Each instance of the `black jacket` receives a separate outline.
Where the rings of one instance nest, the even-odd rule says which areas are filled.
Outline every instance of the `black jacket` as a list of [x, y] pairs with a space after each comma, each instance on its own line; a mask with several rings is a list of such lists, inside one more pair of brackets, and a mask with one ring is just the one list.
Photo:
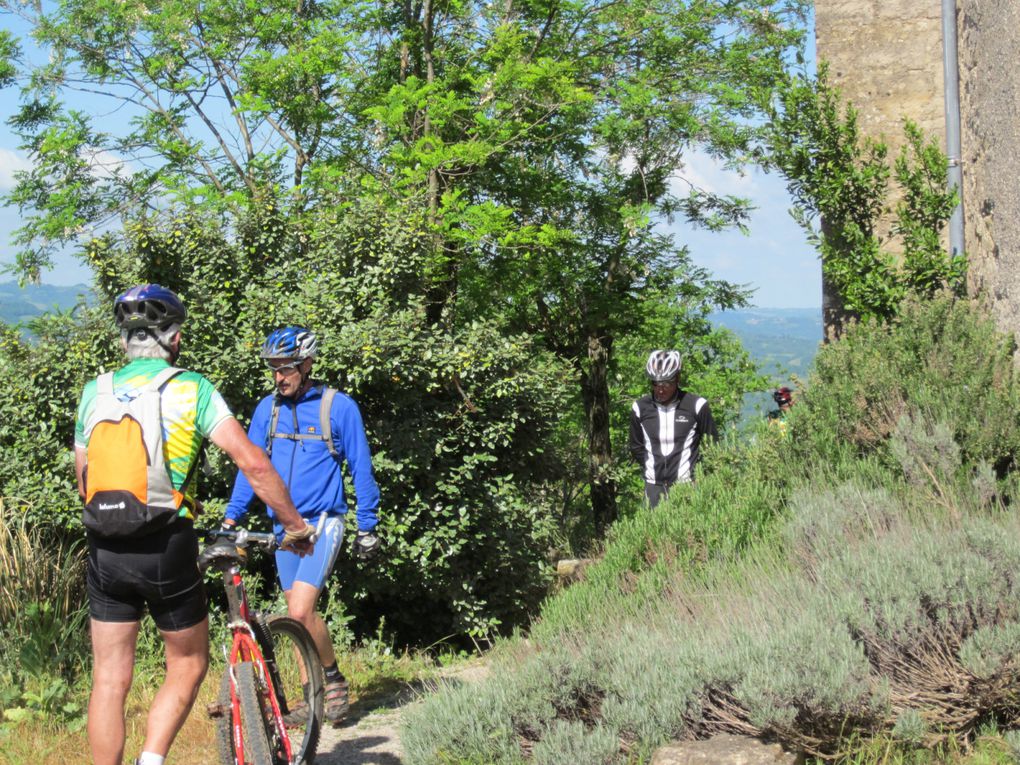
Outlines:
[[668, 484], [693, 481], [695, 467], [699, 458], [699, 448], [703, 437], [716, 438], [718, 434], [707, 400], [689, 392], [679, 391], [677, 397], [668, 405], [657, 404], [650, 394], [635, 401], [632, 408], [629, 449], [635, 460], [643, 467], [644, 479], [647, 483]]

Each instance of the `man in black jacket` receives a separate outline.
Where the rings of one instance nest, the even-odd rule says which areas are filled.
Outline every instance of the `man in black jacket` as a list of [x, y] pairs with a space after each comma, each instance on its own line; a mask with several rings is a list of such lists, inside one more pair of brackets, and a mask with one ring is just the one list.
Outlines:
[[678, 386], [681, 361], [679, 352], [674, 350], [654, 350], [649, 357], [645, 370], [653, 387], [651, 393], [635, 401], [632, 408], [629, 448], [633, 457], [643, 467], [646, 500], [653, 509], [667, 493], [675, 482], [693, 482], [695, 465], [698, 461], [701, 441], [706, 435], [714, 439], [718, 435], [707, 400], [693, 393], [680, 390]]

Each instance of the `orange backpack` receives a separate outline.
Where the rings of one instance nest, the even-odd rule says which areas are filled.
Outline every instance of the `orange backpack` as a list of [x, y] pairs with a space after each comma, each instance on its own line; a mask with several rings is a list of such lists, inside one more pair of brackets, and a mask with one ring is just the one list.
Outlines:
[[175, 521], [185, 496], [173, 487], [164, 459], [160, 389], [182, 370], [171, 367], [157, 374], [131, 401], [120, 401], [114, 393], [112, 372], [97, 377], [97, 393], [94, 408], [86, 423], [85, 434], [88, 443], [85, 476], [86, 495], [83, 522], [89, 530], [103, 537], [136, 537], [156, 531]]

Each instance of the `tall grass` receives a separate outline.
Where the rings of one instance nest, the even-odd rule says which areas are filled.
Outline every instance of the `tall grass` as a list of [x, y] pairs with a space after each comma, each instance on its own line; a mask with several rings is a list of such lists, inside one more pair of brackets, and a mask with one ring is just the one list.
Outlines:
[[54, 529], [39, 524], [31, 525], [26, 522], [26, 508], [15, 500], [0, 497], [0, 624], [16, 628], [22, 623], [26, 604], [48, 602], [61, 620], [66, 620], [82, 607], [84, 593], [84, 548], [81, 540], [69, 540]]
[[82, 673], [87, 652], [87, 611], [84, 594], [84, 546], [81, 539], [70, 539], [58, 529], [41, 524], [29, 524], [23, 504], [0, 497], [0, 668], [0, 720], [17, 721], [36, 716], [66, 721], [81, 721], [84, 705], [75, 700], [72, 687]]

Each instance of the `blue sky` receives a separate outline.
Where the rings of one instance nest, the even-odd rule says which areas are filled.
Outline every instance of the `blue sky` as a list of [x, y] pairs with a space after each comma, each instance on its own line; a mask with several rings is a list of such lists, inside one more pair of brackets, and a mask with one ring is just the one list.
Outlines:
[[[725, 168], [704, 153], [687, 156], [683, 176], [699, 187], [719, 193], [728, 193], [750, 199], [756, 207], [749, 222], [749, 235], [734, 231], [712, 233], [675, 225], [673, 229], [679, 242], [687, 245], [695, 263], [711, 272], [713, 276], [754, 290], [753, 304], [760, 307], [783, 308], [812, 308], [821, 306], [821, 270], [817, 253], [807, 244], [804, 234], [788, 213], [791, 203], [782, 178], [754, 170], [742, 174]], [[28, 158], [18, 147], [18, 141], [0, 121], [0, 195], [11, 189], [14, 171], [29, 168]], [[90, 271], [73, 254], [58, 256], [55, 267], [42, 276], [45, 283], [67, 285], [91, 282]], [[19, 225], [18, 210], [0, 206], [0, 266], [13, 263], [15, 249], [10, 243], [10, 235]], [[15, 87], [0, 90], [0, 115], [11, 115], [17, 107], [18, 91]], [[813, 59], [813, 44], [808, 51], [809, 60]], [[87, 112], [89, 103], [77, 104]], [[0, 273], [0, 282], [11, 278]]]
[[721, 193], [728, 193], [752, 200], [755, 207], [748, 224], [749, 234], [736, 231], [710, 232], [673, 227], [678, 241], [687, 245], [695, 263], [707, 269], [717, 278], [754, 289], [753, 304], [760, 307], [781, 308], [812, 308], [821, 306], [821, 265], [816, 251], [807, 243], [805, 234], [790, 215], [791, 199], [781, 176], [751, 170], [741, 175], [723, 168], [712, 158], [701, 153], [688, 157], [684, 175], [702, 188]]

